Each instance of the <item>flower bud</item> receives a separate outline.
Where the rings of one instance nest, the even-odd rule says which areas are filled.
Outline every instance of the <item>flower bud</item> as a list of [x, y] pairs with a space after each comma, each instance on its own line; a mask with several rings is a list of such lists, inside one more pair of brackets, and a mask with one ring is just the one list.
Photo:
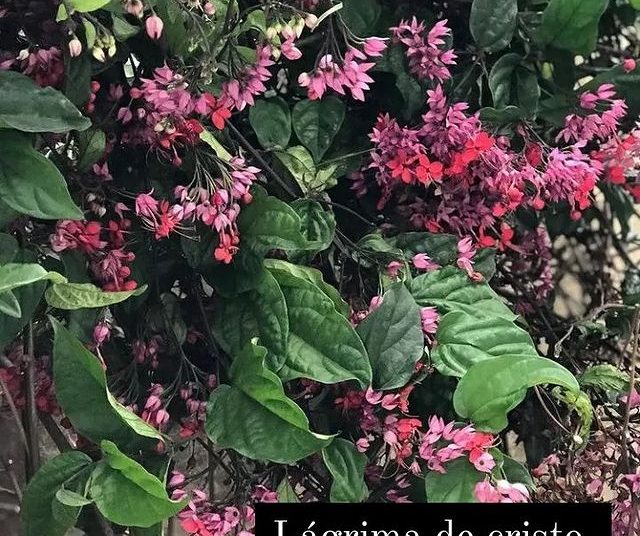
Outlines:
[[154, 14], [147, 18], [145, 22], [146, 33], [150, 38], [155, 40], [159, 39], [162, 34], [163, 28], [163, 22], [161, 18]]
[[206, 2], [203, 7], [203, 10], [205, 14], [209, 16], [213, 16], [215, 14], [216, 10], [215, 6], [214, 4], [210, 2]]
[[273, 27], [268, 27], [266, 31], [266, 36], [268, 40], [272, 41], [277, 35], [277, 30]]
[[624, 60], [623, 64], [623, 68], [626, 73], [629, 73], [635, 70], [636, 66], [636, 62], [633, 58], [628, 58]]
[[69, 53], [71, 57], [75, 57], [79, 56], [82, 52], [82, 44], [78, 38], [74, 36], [70, 41], [68, 45], [69, 51]]
[[106, 61], [106, 57], [103, 49], [99, 46], [94, 46], [92, 49], [92, 54], [94, 58], [98, 61], [102, 63]]
[[305, 25], [310, 29], [314, 29], [318, 23], [318, 17], [312, 13], [308, 13], [304, 20]]
[[272, 55], [273, 59], [277, 61], [280, 58], [281, 54], [281, 50], [277, 48], [273, 47], [271, 53], [272, 51]]

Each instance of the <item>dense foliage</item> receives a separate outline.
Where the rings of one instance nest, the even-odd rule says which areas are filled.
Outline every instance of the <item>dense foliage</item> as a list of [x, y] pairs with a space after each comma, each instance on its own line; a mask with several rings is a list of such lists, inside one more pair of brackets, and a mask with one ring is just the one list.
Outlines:
[[[0, 327], [2, 403], [22, 432], [29, 463], [22, 510], [26, 536], [62, 536], [73, 525], [95, 534], [161, 535], [169, 518], [191, 536], [250, 535], [255, 501], [440, 502], [612, 501], [614, 534], [629, 536], [640, 530], [640, 425], [635, 375], [640, 334], [640, 272], [636, 267], [635, 202], [640, 200], [640, 132], [634, 124], [640, 110], [636, 0], [448, 0], [442, 1], [334, 0], [6, 0], [0, 8]], [[46, 429], [62, 453], [40, 462], [39, 435]]]

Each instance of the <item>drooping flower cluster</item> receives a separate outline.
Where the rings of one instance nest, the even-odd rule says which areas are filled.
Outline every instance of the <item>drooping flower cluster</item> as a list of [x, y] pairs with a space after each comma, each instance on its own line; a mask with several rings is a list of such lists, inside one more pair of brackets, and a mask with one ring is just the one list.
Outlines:
[[191, 186], [177, 186], [174, 190], [175, 201], [171, 204], [166, 200], [158, 200], [152, 196], [153, 192], [140, 194], [136, 198], [135, 207], [136, 213], [141, 219], [145, 227], [153, 232], [156, 239], [166, 238], [172, 233], [187, 225], [193, 226], [198, 220], [218, 234], [218, 244], [214, 251], [214, 258], [218, 261], [226, 264], [230, 263], [238, 249], [240, 238], [237, 226], [237, 218], [240, 212], [240, 202], [249, 203], [252, 199], [249, 189], [256, 180], [260, 169], [246, 164], [242, 156], [235, 156], [227, 162], [215, 157], [215, 164], [220, 172], [220, 176], [214, 178], [204, 168]]
[[557, 139], [567, 142], [579, 142], [583, 143], [598, 139], [603, 141], [617, 134], [620, 121], [626, 114], [627, 107], [623, 99], [615, 98], [616, 94], [613, 84], [603, 84], [594, 92], [583, 92], [580, 97], [580, 113], [568, 115], [565, 119], [565, 125], [562, 131], [558, 134]]
[[118, 219], [109, 219], [106, 228], [96, 221], [85, 222], [66, 220], [61, 220], [57, 223], [55, 232], [50, 236], [52, 250], [58, 253], [68, 250], [78, 250], [86, 256], [89, 262], [90, 271], [105, 291], [111, 291], [132, 290], [137, 288], [137, 282], [131, 279], [131, 271], [130, 264], [135, 260], [135, 254], [126, 249], [125, 236], [131, 226], [131, 221], [123, 216]]
[[485, 479], [484, 481], [477, 483], [474, 489], [474, 494], [478, 502], [483, 503], [525, 503], [530, 501], [530, 495], [528, 489], [522, 483], [511, 483], [506, 480], [498, 480], [494, 486], [489, 479]]
[[48, 48], [40, 48], [32, 51], [24, 50], [16, 57], [11, 56], [0, 63], [0, 70], [7, 70], [13, 68], [17, 69], [34, 80], [40, 87], [50, 87], [59, 88], [63, 82], [64, 74], [64, 68], [62, 54], [58, 48], [54, 47]]
[[400, 43], [406, 47], [406, 54], [411, 72], [420, 78], [424, 78], [441, 82], [448, 80], [451, 76], [448, 66], [455, 65], [456, 54], [452, 49], [448, 49], [446, 40], [451, 38], [451, 31], [447, 24], [447, 20], [438, 21], [428, 32], [424, 21], [419, 22], [414, 16], [411, 21], [402, 20], [397, 27], [391, 29], [395, 41]]
[[247, 106], [253, 106], [255, 97], [265, 92], [267, 88], [264, 83], [272, 77], [268, 67], [274, 66], [274, 62], [271, 58], [272, 54], [272, 49], [270, 45], [258, 45], [256, 49], [256, 63], [247, 65], [241, 70], [235, 74], [233, 78], [224, 82], [222, 86], [222, 92], [220, 100], [223, 106], [230, 108], [234, 107], [241, 111]]
[[130, 88], [129, 94], [134, 104], [119, 108], [117, 115], [118, 120], [127, 127], [122, 136], [122, 143], [152, 147], [162, 154], [167, 154], [175, 165], [180, 165], [181, 161], [177, 148], [181, 146], [193, 147], [197, 142], [204, 128], [200, 121], [203, 116], [210, 116], [213, 124], [218, 128], [224, 128], [224, 121], [230, 117], [230, 112], [227, 106], [210, 94], [195, 95], [190, 91], [188, 82], [182, 75], [165, 66], [154, 70], [153, 78], [142, 78], [142, 86]]

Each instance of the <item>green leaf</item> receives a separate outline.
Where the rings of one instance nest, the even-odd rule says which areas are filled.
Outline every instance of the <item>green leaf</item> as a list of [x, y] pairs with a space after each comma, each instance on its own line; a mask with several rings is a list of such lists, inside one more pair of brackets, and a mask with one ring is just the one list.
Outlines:
[[420, 309], [403, 283], [397, 283], [384, 294], [382, 303], [361, 322], [357, 329], [367, 351], [373, 372], [373, 388], [378, 389], [395, 389], [405, 386], [413, 374], [417, 362], [424, 353], [424, 336], [422, 331]]
[[442, 265], [453, 264], [457, 259], [457, 246], [458, 238], [454, 235], [443, 233], [413, 232], [408, 232], [399, 234], [386, 240], [391, 247], [401, 249], [406, 259], [411, 260], [417, 253], [425, 253], [436, 263]]
[[112, 29], [115, 39], [120, 42], [124, 42], [136, 35], [141, 31], [141, 27], [132, 25], [122, 18], [114, 15], [113, 17], [113, 24]]
[[304, 100], [297, 103], [293, 108], [292, 117], [293, 128], [298, 138], [312, 154], [315, 162], [319, 163], [333, 141], [344, 120], [345, 112], [345, 105], [343, 101], [333, 96], [328, 96], [321, 100]]
[[364, 480], [364, 474], [367, 463], [367, 456], [358, 451], [353, 443], [341, 438], [335, 438], [332, 443], [322, 450], [323, 460], [333, 478], [330, 490], [330, 503], [357, 503], [364, 502], [369, 495], [369, 491]]
[[533, 490], [535, 487], [533, 480], [526, 466], [514, 459], [504, 454], [503, 455], [503, 460], [502, 471], [504, 474], [506, 480], [511, 483], [520, 483], [525, 485], [528, 489]]
[[[21, 314], [20, 318], [13, 317], [5, 314], [0, 313], [0, 350], [4, 348], [8, 343], [12, 341], [22, 328], [26, 325], [33, 315], [40, 302], [47, 284], [46, 280], [34, 283], [16, 288], [12, 291], [20, 305], [21, 310]], [[31, 263], [37, 260], [36, 255], [29, 251], [23, 250], [19, 250], [13, 260], [16, 262], [22, 262]]]
[[42, 155], [33, 149], [27, 137], [8, 131], [0, 131], [0, 145], [2, 149], [0, 153], [0, 195], [5, 203], [18, 212], [39, 218], [48, 219], [83, 219], [83, 213], [74, 203], [69, 193], [65, 180], [53, 163]]
[[74, 508], [74, 514], [67, 523], [61, 522], [54, 516], [53, 507], [53, 502], [59, 489], [68, 481], [77, 476], [80, 472], [91, 464], [92, 460], [85, 454], [78, 451], [69, 451], [56, 456], [41, 467], [26, 488], [22, 504], [22, 515], [25, 531], [25, 536], [64, 536], [68, 529], [74, 526], [80, 508]]
[[136, 290], [126, 291], [105, 292], [98, 287], [90, 283], [57, 283], [48, 288], [45, 295], [48, 304], [53, 307], [66, 310], [74, 310], [78, 309], [104, 307], [122, 302], [132, 296], [138, 296], [145, 292], [147, 288], [146, 284]]
[[510, 105], [500, 109], [498, 109], [491, 107], [485, 107], [480, 110], [480, 119], [485, 122], [491, 123], [497, 127], [503, 126], [512, 123], [517, 123], [523, 120], [526, 115], [524, 110], [516, 106]]
[[441, 313], [452, 311], [460, 311], [479, 316], [498, 316], [513, 321], [517, 316], [506, 306], [501, 298], [484, 282], [479, 283], [471, 281], [465, 272], [453, 267], [446, 267], [419, 276], [410, 281], [409, 288], [419, 306], [436, 306]]
[[306, 248], [307, 243], [300, 230], [300, 219], [294, 210], [284, 202], [272, 196], [256, 195], [251, 203], [242, 209], [238, 219], [238, 227], [244, 245], [259, 255], [263, 256], [272, 249], [295, 250]]
[[574, 376], [566, 369], [557, 363], [545, 358], [529, 356], [505, 356], [480, 362], [472, 366], [459, 382], [454, 395], [454, 409], [460, 417], [472, 420], [479, 429], [495, 432], [503, 430], [508, 425], [507, 414], [523, 400], [528, 388], [544, 384], [560, 385], [571, 391], [579, 391], [579, 386]]
[[0, 72], [0, 93], [3, 97], [0, 101], [0, 128], [12, 128], [26, 132], [46, 132], [59, 133], [71, 130], [85, 130], [91, 125], [91, 121], [82, 115], [78, 109], [60, 92], [50, 87], [41, 88], [28, 77], [17, 72], [4, 70]]
[[9, 263], [0, 266], [0, 293], [8, 291], [43, 280], [51, 280], [55, 282], [65, 282], [66, 280], [63, 276], [55, 272], [49, 272], [39, 264], [31, 263]]
[[512, 90], [513, 80], [516, 69], [521, 63], [523, 58], [519, 54], [509, 53], [500, 57], [493, 66], [488, 77], [488, 83], [492, 94], [494, 107], [497, 108], [502, 108], [512, 103]]
[[473, 0], [469, 22], [471, 33], [479, 48], [491, 53], [499, 51], [509, 45], [516, 29], [518, 9], [517, 0]]
[[274, 149], [285, 149], [288, 145], [291, 134], [291, 118], [287, 103], [279, 97], [268, 99], [261, 99], [256, 101], [255, 105], [250, 108], [249, 113], [249, 121], [261, 145], [267, 150]]
[[64, 327], [56, 320], [50, 319], [54, 329], [53, 364], [53, 373], [57, 398], [66, 415], [78, 432], [95, 442], [106, 439], [117, 442], [127, 450], [134, 450], [145, 448], [153, 449], [163, 438], [157, 430], [121, 405], [108, 391], [105, 372], [97, 357], [90, 352]]
[[62, 486], [56, 493], [55, 497], [57, 501], [64, 505], [72, 507], [81, 507], [92, 503], [93, 501], [78, 493], [68, 489]]
[[16, 318], [20, 318], [22, 314], [21, 308], [19, 303], [16, 297], [12, 291], [5, 291], [0, 293], [0, 312], [12, 317]]
[[516, 87], [517, 101], [520, 108], [526, 111], [529, 116], [533, 115], [537, 112], [540, 95], [540, 89], [537, 77], [535, 73], [525, 68], [516, 69]]
[[114, 523], [125, 526], [150, 527], [178, 513], [186, 504], [188, 500], [174, 501], [169, 499], [164, 483], [150, 473], [139, 463], [123, 454], [112, 441], [101, 441], [101, 447], [105, 460], [96, 466], [91, 478], [90, 495], [100, 512], [108, 519]]
[[267, 270], [255, 288], [247, 292], [228, 298], [221, 298], [216, 304], [213, 324], [216, 337], [223, 349], [232, 356], [240, 353], [252, 339], [258, 338], [259, 344], [268, 350], [267, 361], [270, 367], [275, 370], [281, 368], [286, 359], [289, 324], [285, 299], [276, 280]]
[[628, 390], [630, 379], [629, 374], [610, 364], [601, 364], [592, 366], [585, 370], [577, 379], [581, 387], [589, 387], [606, 391], [612, 391], [617, 393], [621, 393]]
[[234, 358], [230, 372], [232, 385], [222, 385], [213, 392], [209, 401], [205, 426], [207, 434], [218, 447], [231, 448], [252, 459], [265, 460], [286, 464], [293, 463], [326, 447], [333, 437], [310, 432], [308, 419], [299, 406], [286, 396], [280, 379], [266, 367], [264, 362], [267, 352], [265, 348], [251, 344]]
[[12, 235], [4, 233], [0, 233], [0, 265], [6, 264], [12, 262], [16, 256], [19, 250], [18, 242]]
[[589, 397], [585, 392], [581, 390], [577, 391], [565, 389], [556, 386], [552, 391], [552, 395], [559, 401], [565, 403], [569, 408], [577, 413], [580, 419], [580, 426], [576, 434], [573, 438], [574, 442], [577, 447], [582, 447], [587, 439], [590, 433], [593, 420], [594, 411], [593, 406]]
[[305, 266], [296, 265], [285, 261], [274, 259], [265, 259], [265, 267], [273, 273], [282, 272], [281, 278], [286, 274], [303, 279], [319, 287], [329, 299], [331, 299], [336, 310], [345, 317], [348, 317], [350, 310], [349, 306], [342, 298], [337, 290], [323, 280], [322, 273], [317, 269]]
[[325, 210], [319, 202], [311, 199], [297, 199], [291, 203], [291, 206], [298, 215], [301, 223], [301, 231], [306, 240], [310, 244], [314, 244], [313, 248], [307, 247], [305, 249], [312, 253], [320, 252], [328, 248], [332, 242], [334, 237], [336, 226], [336, 222], [334, 214], [329, 210]]
[[275, 270], [272, 273], [280, 285], [286, 301], [289, 321], [289, 336], [286, 362], [278, 374], [284, 381], [299, 378], [309, 378], [322, 383], [331, 384], [349, 380], [357, 380], [363, 389], [370, 385], [372, 372], [364, 346], [347, 318], [337, 311], [333, 302], [315, 283], [283, 271]]
[[82, 171], [87, 171], [97, 162], [101, 159], [105, 152], [106, 144], [106, 136], [103, 130], [92, 128], [78, 134], [78, 144], [80, 154], [78, 160], [78, 169]]
[[474, 490], [476, 484], [485, 479], [486, 474], [478, 471], [475, 468], [466, 458], [459, 458], [446, 464], [446, 473], [440, 473], [436, 471], [429, 471], [426, 476], [425, 481], [426, 494], [428, 503], [472, 503], [476, 502]]
[[488, 316], [480, 317], [460, 311], [451, 311], [443, 316], [440, 320], [436, 336], [437, 343], [431, 354], [431, 358], [438, 371], [444, 375], [462, 377], [476, 363], [504, 355], [525, 356], [539, 356], [529, 334], [507, 319], [497, 316]]
[[277, 487], [276, 491], [278, 495], [278, 503], [299, 503], [300, 501], [294, 489], [291, 485], [287, 476], [285, 476]]
[[342, 0], [343, 7], [340, 13], [346, 25], [352, 32], [361, 37], [373, 35], [375, 31], [377, 23], [381, 13], [381, 7], [377, 0]]
[[538, 43], [573, 52], [577, 54], [587, 54], [593, 51], [596, 45], [598, 34], [598, 23], [608, 4], [608, 0], [550, 0], [542, 15], [542, 22], [536, 32], [535, 37]]
[[308, 150], [302, 146], [293, 146], [284, 151], [278, 151], [274, 153], [276, 157], [289, 172], [298, 184], [305, 194], [316, 189], [323, 184], [316, 182], [317, 170], [312, 157]]
[[69, 0], [74, 9], [79, 12], [89, 12], [94, 11], [105, 6], [111, 2], [111, 0]]

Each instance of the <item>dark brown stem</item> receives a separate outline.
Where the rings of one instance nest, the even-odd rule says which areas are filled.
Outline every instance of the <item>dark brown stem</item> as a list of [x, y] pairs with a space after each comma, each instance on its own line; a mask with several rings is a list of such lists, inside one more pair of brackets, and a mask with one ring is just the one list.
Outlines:
[[27, 336], [27, 350], [24, 361], [25, 373], [25, 393], [26, 403], [24, 415], [24, 426], [28, 444], [27, 455], [26, 472], [28, 480], [36, 473], [40, 465], [39, 437], [38, 430], [38, 421], [36, 401], [35, 385], [36, 379], [35, 366], [33, 324], [30, 320], [28, 327]]
[[628, 441], [630, 418], [633, 395], [635, 392], [636, 374], [636, 370], [638, 355], [638, 340], [640, 337], [640, 306], [636, 306], [631, 329], [632, 345], [629, 388], [622, 429], [621, 435], [622, 439], [622, 461], [624, 465], [624, 469], [628, 475], [631, 473], [631, 469], [629, 460]]

